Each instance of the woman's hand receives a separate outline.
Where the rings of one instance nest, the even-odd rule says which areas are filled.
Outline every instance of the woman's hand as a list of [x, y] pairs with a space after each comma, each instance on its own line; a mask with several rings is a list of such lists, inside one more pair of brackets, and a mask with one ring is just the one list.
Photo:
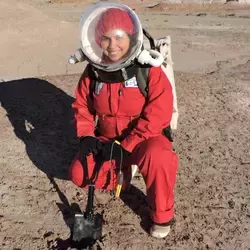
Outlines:
[[97, 155], [101, 152], [102, 148], [102, 144], [100, 140], [95, 137], [91, 136], [86, 136], [81, 138], [80, 139], [80, 153], [81, 153], [83, 157], [87, 156], [92, 153], [93, 155]]

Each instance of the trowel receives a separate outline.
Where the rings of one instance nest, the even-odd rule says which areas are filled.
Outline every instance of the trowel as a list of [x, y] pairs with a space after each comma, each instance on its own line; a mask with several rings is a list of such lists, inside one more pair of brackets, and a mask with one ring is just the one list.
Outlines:
[[74, 220], [74, 224], [72, 228], [71, 235], [71, 246], [79, 249], [83, 249], [89, 246], [91, 246], [97, 241], [95, 240], [100, 240], [102, 236], [102, 225], [103, 219], [102, 215], [98, 213], [94, 214], [94, 208], [93, 204], [94, 200], [95, 182], [91, 179], [88, 176], [87, 164], [87, 160], [85, 158], [83, 166], [85, 167], [85, 172], [89, 182], [88, 189], [88, 197], [86, 209], [86, 212], [77, 214], [75, 214]]

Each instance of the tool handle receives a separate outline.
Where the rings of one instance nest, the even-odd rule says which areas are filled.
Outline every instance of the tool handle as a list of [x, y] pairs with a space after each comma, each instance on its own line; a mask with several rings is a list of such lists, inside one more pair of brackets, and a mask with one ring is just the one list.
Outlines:
[[95, 187], [93, 182], [92, 181], [89, 183], [88, 190], [88, 197], [86, 211], [87, 216], [89, 216], [93, 215], [93, 211], [94, 195], [94, 191]]
[[120, 193], [122, 188], [123, 180], [124, 179], [123, 172], [120, 172], [119, 174], [118, 181], [116, 189], [116, 196], [115, 194], [116, 198], [118, 198], [120, 197]]

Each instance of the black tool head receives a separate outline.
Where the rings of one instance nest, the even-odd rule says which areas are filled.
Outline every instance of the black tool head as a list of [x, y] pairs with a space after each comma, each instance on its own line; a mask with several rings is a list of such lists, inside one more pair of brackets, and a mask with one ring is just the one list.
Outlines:
[[101, 214], [89, 215], [91, 214], [75, 214], [75, 216], [73, 228], [71, 232], [71, 246], [77, 248], [84, 248], [90, 246], [94, 244], [96, 240], [100, 240], [102, 236], [102, 223], [103, 219]]

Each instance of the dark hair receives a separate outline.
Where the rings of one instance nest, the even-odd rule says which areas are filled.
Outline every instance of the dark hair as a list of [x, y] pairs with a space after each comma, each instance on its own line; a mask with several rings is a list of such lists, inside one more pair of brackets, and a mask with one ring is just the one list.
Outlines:
[[134, 36], [136, 35], [132, 35], [126, 32], [126, 33], [128, 36], [130, 40], [130, 48], [134, 47], [136, 45], [137, 41], [136, 37]]

